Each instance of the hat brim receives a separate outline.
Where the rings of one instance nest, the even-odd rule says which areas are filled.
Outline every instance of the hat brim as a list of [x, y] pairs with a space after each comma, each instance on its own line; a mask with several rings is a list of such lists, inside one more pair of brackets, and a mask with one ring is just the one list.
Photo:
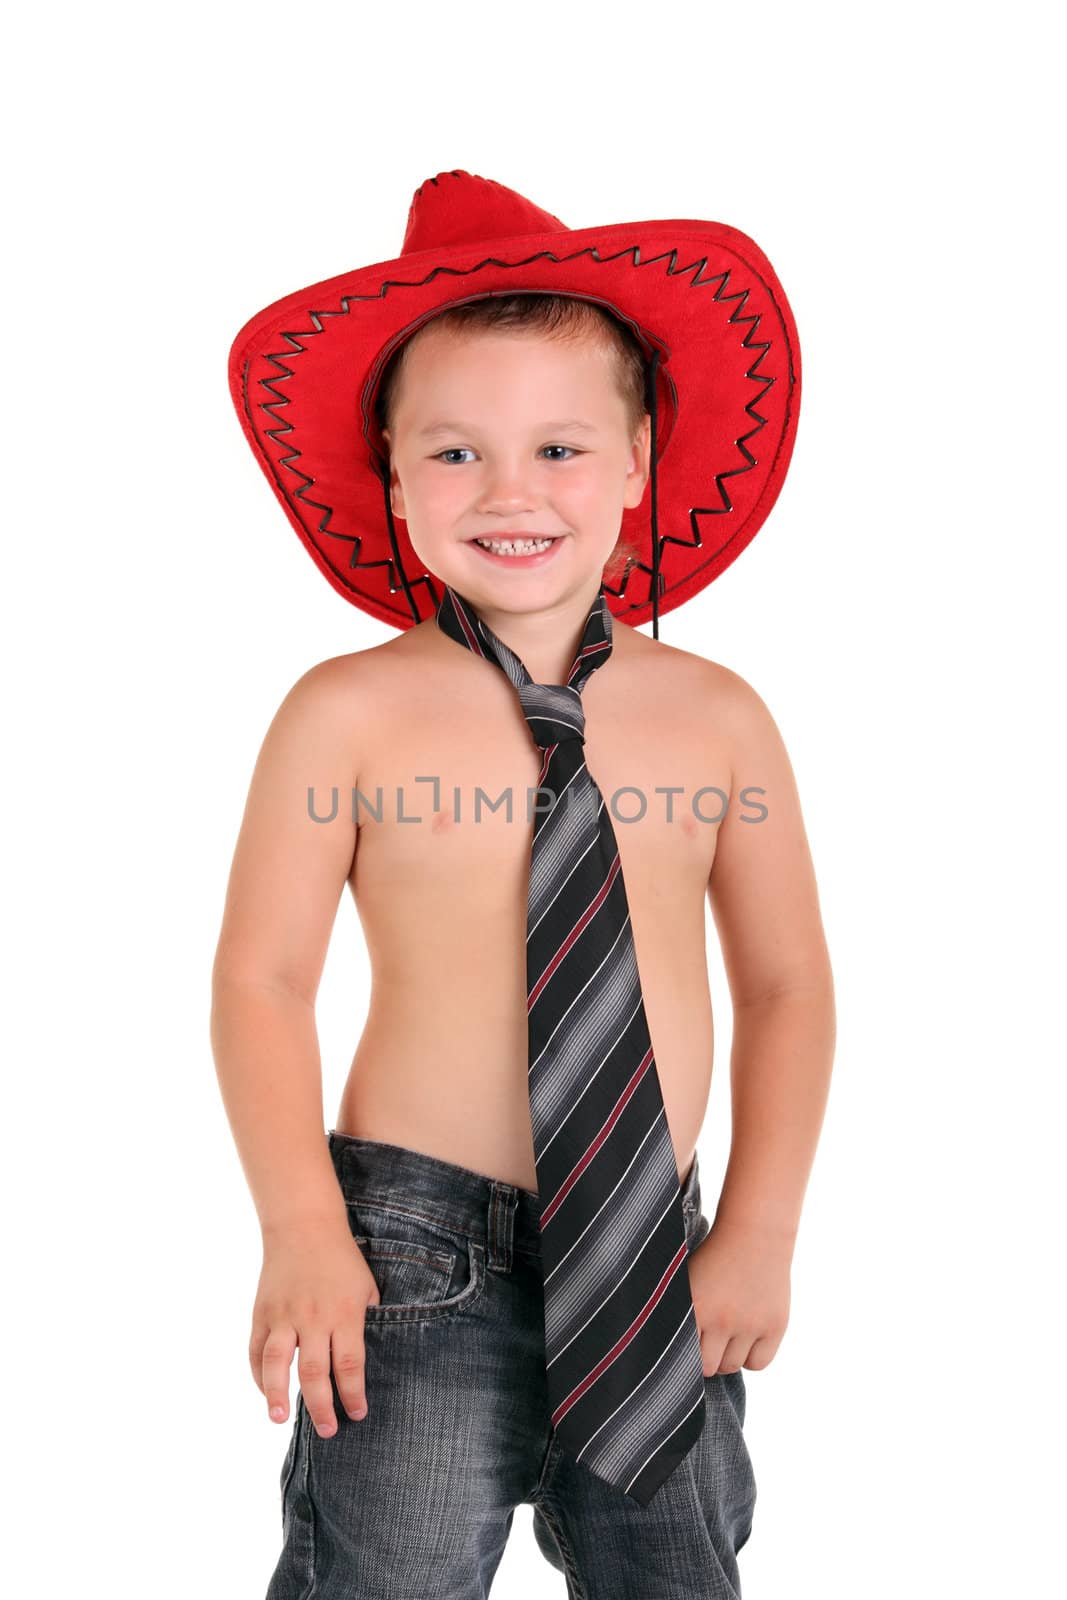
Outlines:
[[[352, 604], [401, 630], [433, 616], [445, 586], [415, 556], [400, 518], [391, 531], [385, 514], [382, 447], [372, 405], [384, 365], [399, 343], [449, 304], [519, 291], [570, 294], [595, 301], [628, 324], [648, 351], [660, 350], [657, 396], [657, 510], [661, 616], [684, 603], [722, 573], [747, 546], [771, 511], [786, 475], [796, 433], [801, 381], [800, 350], [792, 311], [771, 264], [753, 240], [725, 223], [681, 220], [620, 224], [415, 252], [322, 281], [272, 303], [244, 324], [228, 356], [230, 389], [246, 438], [293, 526], [324, 576]], [[606, 593], [612, 614], [636, 626], [652, 617], [652, 535], [647, 487], [640, 507], [624, 509], [621, 531], [643, 554]]]

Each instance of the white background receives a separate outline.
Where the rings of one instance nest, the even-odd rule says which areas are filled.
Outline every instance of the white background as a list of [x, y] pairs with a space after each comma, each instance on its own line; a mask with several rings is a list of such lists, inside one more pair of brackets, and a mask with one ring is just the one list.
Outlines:
[[[770, 520], [738, 562], [692, 605], [663, 619], [662, 638], [724, 662], [753, 682], [773, 711], [795, 762], [838, 988], [838, 1065], [794, 1260], [791, 1324], [771, 1366], [746, 1376], [759, 1505], [741, 1566], [745, 1600], [1047, 1596], [1062, 1592], [1062, 1245], [1061, 827], [1064, 277], [1052, 106], [1062, 89], [1038, 5], [796, 5], [371, 7], [258, 3], [24, 8], [9, 36], [4, 333], [7, 1006], [5, 1139], [8, 1593], [262, 1600], [282, 1539], [277, 1478], [290, 1427], [271, 1424], [245, 1355], [261, 1251], [258, 1225], [224, 1115], [208, 1041], [209, 976], [231, 854], [256, 751], [279, 700], [312, 663], [392, 636], [329, 588], [299, 545], [241, 435], [225, 384], [228, 344], [248, 315], [292, 288], [399, 252], [412, 190], [457, 165], [513, 186], [572, 225], [693, 215], [731, 222], [762, 244], [784, 282], [801, 332], [803, 395], [793, 467]], [[331, 1126], [367, 999], [359, 923], [346, 895], [320, 993], [325, 1128]], [[705, 1209], [712, 1215], [727, 1147], [728, 993], [713, 952], [718, 1067], [700, 1147]], [[563, 1595], [563, 1580], [541, 1557], [520, 1507], [493, 1596]]]

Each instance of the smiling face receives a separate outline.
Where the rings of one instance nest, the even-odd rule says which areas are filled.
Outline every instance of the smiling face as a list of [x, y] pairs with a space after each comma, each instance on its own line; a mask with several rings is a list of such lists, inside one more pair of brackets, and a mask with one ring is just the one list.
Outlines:
[[[485, 330], [462, 333], [430, 324], [413, 339], [392, 409], [392, 428], [383, 431], [390, 454], [390, 498], [393, 515], [406, 521], [410, 543], [427, 569], [477, 605], [501, 612], [528, 613], [591, 600], [618, 539], [623, 509], [640, 504], [648, 477], [649, 419], [646, 414], [636, 435], [631, 432], [610, 349], [596, 339], [547, 337], [526, 332]], [[534, 553], [489, 552], [476, 541], [544, 539], [553, 541]]]

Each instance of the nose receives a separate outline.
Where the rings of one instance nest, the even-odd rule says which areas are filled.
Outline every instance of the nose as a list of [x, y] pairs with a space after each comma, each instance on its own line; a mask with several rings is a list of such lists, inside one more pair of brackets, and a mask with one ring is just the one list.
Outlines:
[[527, 510], [534, 510], [538, 503], [532, 480], [534, 464], [521, 461], [497, 462], [486, 467], [477, 509], [486, 514], [501, 514], [510, 515]]

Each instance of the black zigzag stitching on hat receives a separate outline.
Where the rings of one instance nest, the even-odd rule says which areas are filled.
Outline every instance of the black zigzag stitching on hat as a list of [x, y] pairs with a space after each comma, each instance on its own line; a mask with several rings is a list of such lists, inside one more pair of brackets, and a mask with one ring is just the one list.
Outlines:
[[[461, 169], [452, 169], [448, 172], [447, 176], [464, 177], [468, 175]], [[442, 173], [437, 176], [431, 177], [424, 181], [431, 183], [435, 187], [439, 187], [439, 177], [447, 174]], [[425, 184], [425, 182], [415, 190], [414, 198], [420, 198]], [[478, 180], [484, 183], [494, 181], [483, 179]]]
[[[305, 353], [306, 341], [324, 333], [327, 320], [348, 315], [353, 305], [384, 298], [390, 289], [421, 288], [441, 274], [459, 277], [471, 276], [489, 265], [513, 270], [547, 259], [560, 265], [586, 255], [598, 264], [608, 264], [630, 254], [635, 269], [667, 261], [666, 276], [692, 276], [690, 288], [715, 286], [714, 300], [724, 303], [737, 301], [728, 321], [749, 324], [741, 345], [758, 353], [744, 376], [767, 388], [778, 380], [758, 372], [771, 342], [754, 340], [763, 313], [741, 314], [751, 290], [741, 289], [727, 295], [730, 268], [705, 279], [701, 275], [709, 260], [706, 256], [679, 268], [677, 248], [641, 262], [639, 246], [634, 245], [603, 258], [592, 245], [562, 257], [547, 249], [519, 261], [507, 261], [491, 256], [466, 269], [438, 266], [420, 280], [385, 280], [374, 294], [342, 296], [338, 310], [308, 311], [312, 327], [278, 334], [288, 348], [263, 355], [277, 371], [275, 376], [258, 379], [259, 385], [274, 397], [258, 405], [277, 425], [262, 432], [276, 444], [294, 428], [275, 412], [291, 403], [278, 387], [294, 374], [284, 358]], [[352, 571], [387, 565], [390, 595], [403, 587], [414, 623], [421, 621], [413, 591], [422, 584], [433, 598], [436, 590], [426, 574], [412, 581], [403, 570], [394, 530], [390, 528], [393, 556], [375, 562], [359, 560], [363, 536], [339, 533], [330, 526], [335, 509], [308, 497], [315, 481], [296, 465], [302, 453], [294, 446], [275, 462], [266, 450], [261, 451], [280, 489], [298, 512], [303, 506], [321, 513], [316, 532], [352, 545], [347, 568]], [[715, 474], [720, 505], [690, 508], [691, 538], [665, 534], [658, 535], [658, 556], [668, 541], [689, 548], [703, 548], [699, 518], [724, 514], [733, 508], [724, 481], [758, 464], [746, 443], [767, 424], [756, 408], [757, 394], [744, 408], [753, 420], [753, 428], [734, 442], [745, 459], [744, 464]], [[620, 598], [625, 596], [631, 569], [636, 567], [650, 576], [649, 598], [651, 602], [653, 567], [630, 557], [619, 588], [608, 591]], [[245, 360], [242, 383], [244, 408], [255, 433], [248, 390], [249, 361]], [[282, 468], [300, 481], [295, 490], [279, 475]], [[731, 543], [736, 533], [708, 556], [712, 561]], [[634, 610], [649, 601], [634, 601]]]

